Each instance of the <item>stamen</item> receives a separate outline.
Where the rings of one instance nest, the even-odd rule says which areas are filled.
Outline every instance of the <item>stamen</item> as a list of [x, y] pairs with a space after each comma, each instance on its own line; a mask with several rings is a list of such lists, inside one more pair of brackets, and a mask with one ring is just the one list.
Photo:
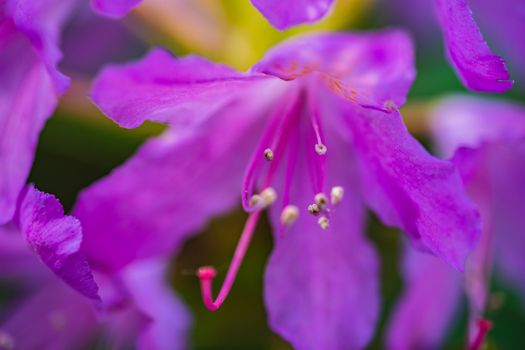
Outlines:
[[241, 264], [243, 260], [259, 219], [261, 211], [256, 211], [250, 215], [246, 223], [236, 248], [229, 268], [218, 295], [216, 299], [213, 301], [212, 282], [216, 275], [216, 272], [214, 268], [209, 266], [202, 267], [198, 270], [197, 275], [200, 280], [201, 294], [205, 307], [212, 311], [216, 311], [222, 304], [228, 295], [232, 287]]
[[328, 203], [328, 199], [326, 195], [322, 192], [315, 195], [315, 204], [321, 209], [325, 209]]
[[260, 193], [261, 197], [263, 200], [264, 208], [268, 207], [269, 206], [274, 203], [277, 198], [277, 192], [271, 187], [267, 187]]
[[308, 209], [309, 213], [315, 216], [319, 215], [319, 214], [321, 210], [317, 204], [312, 204], [308, 206]]
[[271, 187], [266, 187], [260, 194], [256, 194], [251, 197], [249, 201], [250, 208], [253, 210], [257, 210], [264, 209], [273, 204], [277, 198], [277, 192]]
[[329, 218], [325, 216], [321, 216], [318, 220], [318, 223], [321, 228], [325, 230], [329, 228], [330, 224]]
[[315, 150], [317, 154], [321, 155], [325, 155], [327, 151], [327, 147], [323, 144], [317, 143], [315, 146]]
[[299, 210], [297, 206], [293, 205], [287, 205], [283, 210], [281, 213], [280, 221], [281, 219], [281, 224], [287, 226], [291, 226], [298, 219], [299, 215]]
[[269, 148], [266, 148], [264, 151], [264, 158], [265, 156], [266, 160], [271, 161], [274, 159], [274, 155], [273, 151]]
[[477, 350], [481, 349], [484, 342], [489, 331], [492, 329], [493, 325], [491, 321], [489, 320], [484, 319], [480, 319], [478, 322], [478, 332], [475, 338], [469, 348], [469, 350]]
[[342, 200], [344, 196], [344, 188], [340, 186], [333, 186], [331, 190], [331, 204], [334, 205], [338, 205]]

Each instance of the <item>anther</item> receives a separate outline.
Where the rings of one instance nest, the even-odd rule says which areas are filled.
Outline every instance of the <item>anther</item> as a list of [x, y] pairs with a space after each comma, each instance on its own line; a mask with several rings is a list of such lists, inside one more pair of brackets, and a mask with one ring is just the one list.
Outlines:
[[261, 197], [263, 201], [263, 207], [267, 207], [274, 203], [277, 198], [277, 192], [271, 187], [266, 187], [260, 194]]
[[264, 151], [264, 156], [266, 159], [266, 160], [270, 161], [274, 159], [274, 155], [273, 151], [269, 148], [266, 148]]
[[299, 210], [297, 206], [293, 205], [287, 205], [282, 211], [280, 219], [282, 224], [286, 226], [290, 226], [291, 225], [298, 219], [299, 215]]
[[258, 207], [263, 201], [262, 197], [258, 194], [255, 194], [250, 198], [249, 203], [250, 207]]
[[325, 230], [329, 228], [330, 224], [330, 223], [329, 219], [325, 216], [322, 216], [318, 219], [318, 223], [321, 228]]
[[342, 200], [344, 196], [344, 188], [340, 186], [333, 186], [331, 190], [331, 203], [332, 205], [336, 205], [340, 203]]
[[321, 192], [321, 193], [316, 194], [314, 198], [315, 200], [315, 204], [317, 204], [318, 205], [320, 209], [324, 209], [328, 203], [328, 199], [326, 195], [325, 194]]
[[321, 155], [325, 155], [327, 151], [327, 147], [323, 144], [321, 143], [317, 143], [315, 146], [315, 150], [317, 154]]
[[308, 209], [309, 213], [315, 216], [319, 215], [319, 214], [321, 210], [317, 204], [312, 204], [308, 206]]

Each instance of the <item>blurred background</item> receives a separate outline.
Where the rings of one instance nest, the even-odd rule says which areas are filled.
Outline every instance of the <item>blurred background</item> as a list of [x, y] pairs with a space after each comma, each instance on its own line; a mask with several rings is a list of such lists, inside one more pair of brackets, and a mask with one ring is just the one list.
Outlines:
[[[409, 128], [427, 147], [432, 148], [425, 135], [425, 113], [436, 98], [455, 92], [466, 92], [444, 59], [441, 37], [435, 25], [431, 1], [417, 0], [339, 0], [329, 16], [315, 26], [304, 26], [284, 32], [274, 30], [248, 1], [214, 0], [147, 0], [123, 20], [115, 21], [95, 16], [87, 5], [79, 8], [64, 33], [62, 46], [65, 54], [61, 69], [72, 78], [73, 86], [62, 100], [55, 115], [47, 124], [42, 134], [30, 179], [41, 190], [55, 194], [69, 211], [81, 189], [105, 175], [132, 155], [145, 139], [162, 132], [163, 126], [150, 123], [134, 130], [121, 129], [99, 113], [86, 96], [92, 78], [103, 65], [112, 62], [123, 62], [139, 57], [152, 46], [161, 45], [169, 48], [177, 55], [196, 53], [245, 71], [254, 64], [268, 48], [287, 37], [303, 32], [317, 30], [365, 30], [390, 26], [402, 26], [411, 31], [417, 41], [417, 63], [418, 75], [403, 113]], [[191, 339], [194, 349], [290, 349], [289, 345], [268, 329], [262, 296], [262, 281], [265, 263], [271, 250], [272, 242], [267, 221], [259, 226], [230, 296], [222, 308], [213, 314], [202, 306], [195, 270], [204, 263], [218, 267], [219, 281], [223, 278], [246, 217], [240, 208], [227, 216], [214, 219], [202, 233], [187, 242], [178, 257], [174, 259], [170, 277], [174, 288], [191, 309], [195, 318]], [[523, 297], [502, 285], [495, 275], [493, 283], [493, 300], [489, 314], [495, 325], [489, 336], [489, 349], [525, 349], [525, 310]], [[368, 233], [382, 259], [382, 315], [379, 329], [369, 348], [381, 349], [384, 326], [393, 305], [403, 287], [399, 272], [400, 232], [381, 225], [371, 214]], [[463, 349], [467, 310], [462, 310], [447, 338], [446, 349]], [[506, 55], [510, 46], [495, 38], [487, 37], [496, 53]], [[518, 83], [505, 97], [523, 101], [524, 87]], [[510, 68], [516, 79], [523, 74], [513, 60], [509, 58]], [[479, 19], [483, 30], [483, 19]]]

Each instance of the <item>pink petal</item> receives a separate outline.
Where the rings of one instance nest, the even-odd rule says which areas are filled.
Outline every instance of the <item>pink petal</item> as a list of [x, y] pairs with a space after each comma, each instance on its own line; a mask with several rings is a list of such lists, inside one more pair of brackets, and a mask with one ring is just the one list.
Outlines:
[[333, 0], [289, 0], [285, 1], [275, 0], [250, 0], [253, 4], [273, 26], [280, 30], [283, 30], [296, 25], [306, 23], [312, 23], [316, 22], [325, 16], [328, 12], [333, 4]]

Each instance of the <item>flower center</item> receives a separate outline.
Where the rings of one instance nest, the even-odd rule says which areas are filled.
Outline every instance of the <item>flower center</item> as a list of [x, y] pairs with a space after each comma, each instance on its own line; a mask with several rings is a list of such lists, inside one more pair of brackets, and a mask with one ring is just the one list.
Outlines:
[[[316, 217], [318, 225], [324, 230], [330, 227], [330, 210], [342, 201], [345, 190], [340, 186], [333, 186], [328, 196], [324, 189], [327, 147], [324, 142], [322, 125], [314, 98], [308, 98], [307, 93], [301, 90], [292, 90], [281, 102], [270, 117], [247, 167], [242, 192], [242, 205], [244, 210], [250, 213], [236, 248], [229, 268], [217, 298], [213, 301], [212, 282], [216, 275], [215, 269], [210, 266], [201, 267], [196, 274], [200, 280], [202, 297], [205, 306], [212, 311], [217, 310], [225, 300], [233, 284], [254, 232], [262, 211], [275, 203], [279, 197], [281, 207], [279, 235], [283, 235], [298, 219], [302, 210]], [[290, 195], [294, 181], [299, 155], [306, 156], [306, 171], [312, 190], [312, 202], [304, 209], [290, 202]], [[284, 182], [280, 194], [275, 189], [275, 175], [283, 163]], [[258, 187], [261, 192], [255, 192]]]

